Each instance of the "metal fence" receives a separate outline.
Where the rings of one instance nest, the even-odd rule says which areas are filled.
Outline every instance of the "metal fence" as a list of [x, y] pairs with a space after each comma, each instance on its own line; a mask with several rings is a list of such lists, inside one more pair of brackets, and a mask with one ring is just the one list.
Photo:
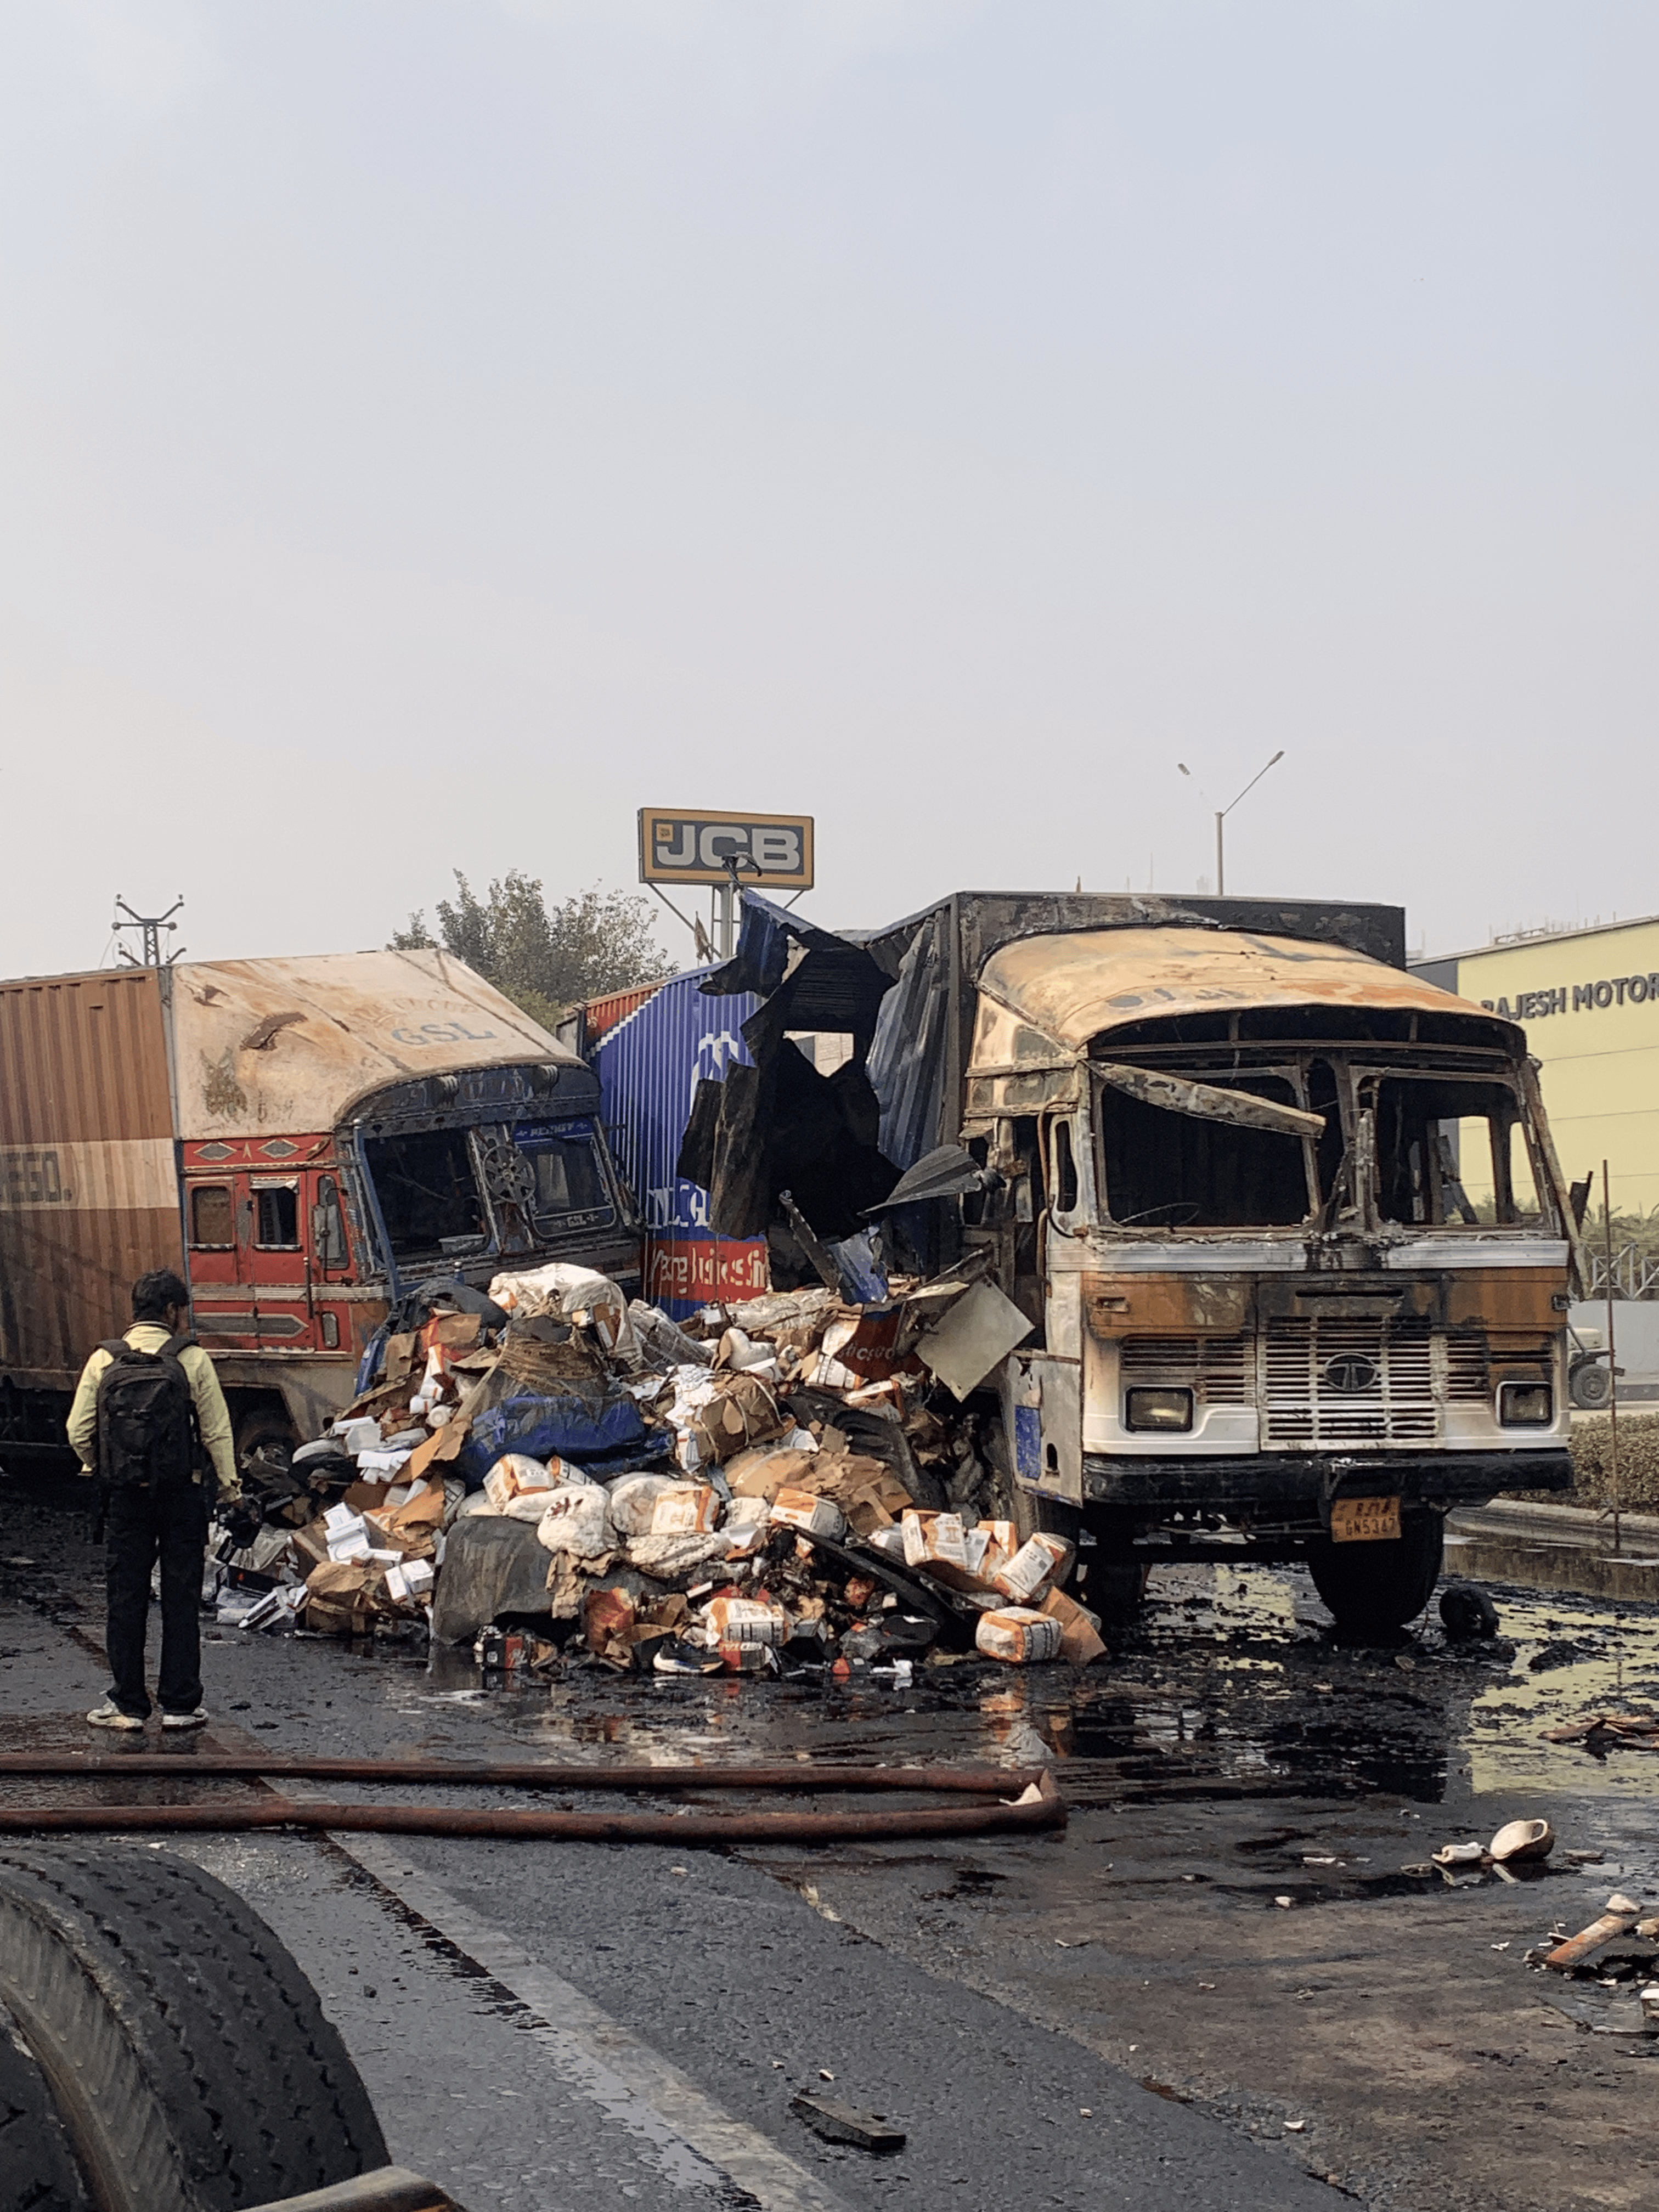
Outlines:
[[[1633, 1242], [1614, 1249], [1611, 1259], [1612, 1293], [1615, 1298], [1637, 1299], [1659, 1297], [1659, 1253], [1647, 1251]], [[1589, 1272], [1586, 1293], [1589, 1297], [1607, 1297], [1609, 1269], [1607, 1252], [1591, 1245], [1585, 1253]]]

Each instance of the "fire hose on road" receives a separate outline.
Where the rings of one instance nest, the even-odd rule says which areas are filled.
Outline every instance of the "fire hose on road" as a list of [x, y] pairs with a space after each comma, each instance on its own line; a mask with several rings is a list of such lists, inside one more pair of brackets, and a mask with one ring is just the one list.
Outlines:
[[994, 1800], [872, 1812], [609, 1813], [298, 1800], [275, 1792], [258, 1799], [177, 1804], [88, 1803], [0, 1808], [0, 1835], [79, 1832], [230, 1832], [286, 1828], [526, 1839], [668, 1843], [678, 1846], [716, 1848], [731, 1844], [807, 1844], [997, 1834], [1065, 1826], [1066, 1808], [1048, 1771], [860, 1766], [609, 1766], [343, 1759], [320, 1759], [143, 1753], [98, 1758], [60, 1753], [0, 1754], [0, 1778], [71, 1778], [104, 1783], [130, 1779], [289, 1781], [301, 1779], [547, 1790], [648, 1792], [658, 1795], [719, 1790], [809, 1795], [823, 1791], [897, 1792]]

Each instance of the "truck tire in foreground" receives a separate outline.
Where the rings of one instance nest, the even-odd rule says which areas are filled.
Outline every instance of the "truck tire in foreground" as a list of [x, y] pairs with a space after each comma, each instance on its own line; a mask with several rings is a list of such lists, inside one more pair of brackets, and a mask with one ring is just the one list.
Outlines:
[[1401, 1536], [1395, 1540], [1337, 1544], [1328, 1538], [1319, 1538], [1307, 1546], [1308, 1567], [1319, 1595], [1341, 1629], [1360, 1634], [1396, 1630], [1418, 1616], [1427, 1605], [1443, 1567], [1444, 1522], [1441, 1513], [1433, 1510], [1407, 1511], [1401, 1521]]
[[[19, 2092], [22, 2118], [0, 2131], [0, 2200], [69, 2212], [231, 2212], [347, 2180], [386, 2164], [386, 2148], [366, 2089], [307, 1979], [269, 1928], [229, 1889], [195, 1865], [145, 1850], [111, 1844], [97, 1850], [26, 1847], [0, 1850], [0, 2002], [15, 2030], [0, 2062], [0, 2090]], [[38, 2174], [37, 2197], [16, 2194], [8, 2159], [15, 2156], [17, 2184]], [[50, 2094], [52, 2114], [41, 2110], [40, 2084]]]

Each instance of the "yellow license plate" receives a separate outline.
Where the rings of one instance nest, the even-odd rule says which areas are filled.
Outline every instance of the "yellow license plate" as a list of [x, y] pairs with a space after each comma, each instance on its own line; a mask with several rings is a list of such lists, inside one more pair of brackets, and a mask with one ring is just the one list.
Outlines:
[[1401, 1500], [1398, 1496], [1390, 1497], [1342, 1498], [1333, 1502], [1331, 1534], [1334, 1542], [1398, 1540], [1401, 1534]]

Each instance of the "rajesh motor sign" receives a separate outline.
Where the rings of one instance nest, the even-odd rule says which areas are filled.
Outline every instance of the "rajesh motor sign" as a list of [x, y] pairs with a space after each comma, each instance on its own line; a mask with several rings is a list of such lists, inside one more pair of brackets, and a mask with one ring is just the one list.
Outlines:
[[813, 821], [811, 817], [754, 816], [745, 817], [645, 807], [639, 814], [641, 880], [653, 884], [730, 884], [729, 862], [736, 860], [738, 881], [745, 886], [798, 890], [811, 888], [813, 881]]

